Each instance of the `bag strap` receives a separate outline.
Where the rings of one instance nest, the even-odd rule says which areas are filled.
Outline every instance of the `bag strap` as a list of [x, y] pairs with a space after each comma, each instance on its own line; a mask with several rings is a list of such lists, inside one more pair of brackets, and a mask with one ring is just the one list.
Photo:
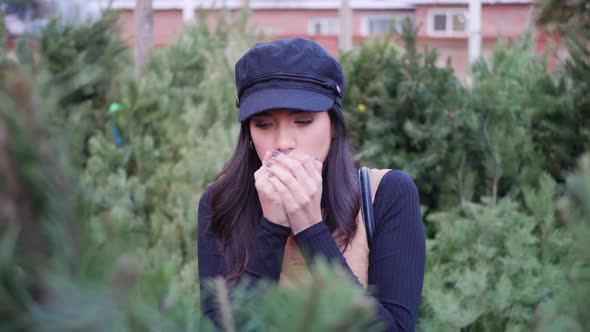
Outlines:
[[366, 166], [358, 170], [360, 187], [361, 187], [361, 209], [363, 220], [365, 225], [368, 244], [369, 248], [373, 247], [372, 246], [373, 238], [375, 229], [375, 225], [373, 209], [371, 185], [369, 175], [369, 170]]

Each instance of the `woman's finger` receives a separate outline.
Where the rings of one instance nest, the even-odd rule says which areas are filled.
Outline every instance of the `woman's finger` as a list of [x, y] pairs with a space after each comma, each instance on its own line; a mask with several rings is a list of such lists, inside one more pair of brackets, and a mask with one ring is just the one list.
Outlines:
[[267, 175], [268, 171], [264, 168], [261, 168], [254, 173], [255, 185], [257, 191], [261, 192], [267, 195], [272, 195], [274, 191], [274, 187], [272, 185], [268, 180], [268, 176]]
[[301, 189], [301, 184], [297, 180], [290, 170], [286, 168], [281, 164], [277, 164], [272, 160], [265, 164], [268, 171], [272, 173], [275, 176], [284, 184], [291, 190]]
[[322, 174], [323, 164], [323, 163], [320, 159], [316, 157], [317, 158], [313, 158], [315, 159], [315, 163], [316, 169], [320, 172], [318, 173]]
[[[309, 200], [308, 197], [310, 196], [309, 192], [317, 188], [310, 188], [309, 187], [307, 191], [295, 178], [290, 171], [283, 168], [278, 165], [274, 165], [271, 160], [266, 166], [272, 175], [271, 179], [275, 178], [279, 180], [291, 194], [291, 196], [295, 199], [298, 206], [302, 206]], [[288, 202], [282, 202], [286, 205]]]
[[[270, 172], [268, 168], [263, 164], [258, 170], [254, 172], [255, 186], [258, 191], [266, 196], [270, 199], [276, 196], [276, 192], [273, 186], [269, 180], [269, 176]], [[263, 160], [270, 159], [270, 152], [266, 152]]]
[[[297, 160], [291, 157], [284, 153], [280, 153], [274, 150], [271, 155], [272, 155], [271, 161], [274, 161], [279, 163], [284, 167], [290, 171], [295, 179], [302, 180], [306, 179], [309, 175], [303, 165]], [[289, 153], [294, 153], [293, 151]]]
[[269, 182], [271, 183], [274, 189], [279, 196], [288, 215], [289, 214], [294, 213], [299, 209], [299, 205], [297, 201], [294, 197], [290, 189], [276, 176], [274, 176], [274, 173], [270, 172], [268, 175]]
[[263, 166], [269, 161], [271, 157], [271, 153], [270, 151], [266, 151], [261, 162]]
[[275, 153], [271, 159], [271, 163], [274, 162], [287, 169], [300, 184], [303, 188], [304, 192], [310, 195], [314, 193], [318, 183], [321, 183], [321, 174], [316, 171], [312, 165], [312, 157], [292, 151], [288, 155], [280, 153], [279, 154]]
[[[293, 151], [288, 153], [288, 157], [292, 158], [298, 161], [302, 164], [308, 175], [312, 177], [316, 181], [321, 181], [321, 167], [319, 170], [316, 164], [320, 160], [311, 155], [306, 154]], [[320, 164], [321, 166], [321, 161]]]

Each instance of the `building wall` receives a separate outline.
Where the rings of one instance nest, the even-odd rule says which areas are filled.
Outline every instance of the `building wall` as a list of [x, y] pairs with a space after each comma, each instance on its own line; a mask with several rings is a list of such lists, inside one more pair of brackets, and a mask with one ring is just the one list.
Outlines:
[[252, 13], [252, 20], [259, 28], [277, 28], [277, 36], [293, 36], [308, 35], [309, 23], [309, 19], [325, 18], [338, 19], [338, 12], [334, 10], [257, 10]]
[[[320, 35], [310, 34], [310, 20], [317, 19], [329, 19], [338, 20], [339, 16], [338, 10], [327, 9], [323, 10], [307, 10], [263, 9], [258, 9], [251, 13], [252, 28], [257, 27], [261, 33], [269, 38], [285, 38], [298, 36], [309, 38], [319, 43], [329, 52], [334, 56], [338, 55], [338, 34]], [[353, 12], [352, 20], [353, 24], [353, 43], [356, 44], [367, 37], [362, 33], [362, 26], [364, 18], [371, 15], [408, 15], [413, 16], [413, 10], [357, 10]], [[212, 10], [207, 12], [207, 21], [208, 25], [211, 29], [215, 28], [217, 20], [220, 14], [219, 10]], [[234, 10], [229, 12], [230, 19], [237, 19], [240, 11]]]
[[487, 5], [482, 7], [482, 32], [484, 36], [489, 37], [499, 36], [502, 37], [510, 37], [510, 38], [522, 36], [523, 32], [529, 27], [532, 17], [532, 6], [519, 4], [517, 5]]
[[[531, 6], [527, 4], [500, 4], [496, 5], [482, 5], [481, 22], [482, 41], [481, 54], [484, 58], [489, 59], [499, 38], [513, 39], [522, 37], [525, 31], [530, 25], [532, 17], [531, 10]], [[456, 73], [460, 77], [466, 77], [469, 71], [468, 42], [467, 36], [454, 37], [452, 36], [442, 37], [434, 36], [428, 32], [428, 23], [429, 13], [434, 10], [438, 11], [446, 9], [460, 10], [468, 12], [468, 7], [464, 5], [421, 5], [416, 7], [415, 13], [418, 30], [418, 44], [422, 47], [438, 48], [439, 58], [439, 64], [444, 65], [449, 58]]]
[[[454, 39], [445, 39], [437, 40], [433, 39], [425, 40], [418, 40], [417, 46], [421, 49], [427, 47], [430, 49], [435, 48], [437, 49], [439, 66], [445, 66], [449, 60], [458, 78], [464, 78], [468, 76], [470, 65], [468, 55], [468, 40], [465, 38], [456, 38]], [[482, 40], [481, 54], [484, 58], [489, 59], [492, 53], [497, 40]]]
[[[159, 10], [154, 12], [153, 18], [154, 44], [157, 47], [163, 47], [169, 45], [174, 40], [175, 36], [182, 32], [184, 28], [184, 23], [181, 10]], [[120, 10], [120, 28], [124, 40], [131, 45], [134, 43], [135, 33], [135, 19], [133, 10]]]
[[363, 19], [368, 16], [379, 15], [392, 15], [396, 17], [401, 22], [405, 16], [410, 16], [414, 21], [415, 17], [415, 11], [411, 9], [398, 9], [396, 10], [353, 10], [353, 34], [354, 38], [365, 38], [366, 36], [362, 32]]
[[[531, 22], [531, 14], [532, 6], [525, 4], [501, 4], [497, 5], [482, 5], [481, 22], [482, 37], [485, 39], [500, 37], [517, 37], [522, 35]], [[468, 7], [464, 5], [418, 5], [415, 10], [416, 22], [419, 28], [418, 34], [420, 38], [431, 38], [427, 30], [429, 12], [434, 10], [449, 9], [456, 9], [468, 12]]]
[[[352, 18], [353, 26], [353, 42], [356, 46], [367, 37], [362, 28], [365, 17], [371, 15], [394, 15], [398, 17], [410, 16], [418, 27], [418, 46], [423, 47], [437, 48], [439, 53], [439, 64], [444, 66], [449, 58], [459, 77], [466, 77], [469, 70], [468, 51], [468, 40], [466, 34], [462, 36], [434, 36], [428, 32], [428, 21], [429, 13], [434, 10], [452, 9], [467, 12], [467, 5], [418, 5], [413, 9], [392, 9], [382, 10], [372, 9], [354, 10]], [[338, 34], [326, 35], [310, 35], [309, 30], [309, 20], [315, 18], [330, 18], [338, 21], [338, 10], [332, 9], [257, 9], [252, 12], [250, 22], [269, 38], [275, 38], [301, 36], [312, 39], [319, 43], [334, 56], [338, 56]], [[482, 8], [482, 55], [487, 58], [492, 52], [493, 48], [499, 37], [510, 39], [521, 37], [530, 24], [532, 17], [530, 4], [484, 4]], [[183, 30], [184, 22], [182, 9], [171, 9], [154, 11], [154, 42], [157, 47], [165, 46], [171, 43], [176, 35]], [[122, 10], [121, 25], [124, 38], [132, 45], [134, 36], [134, 19], [132, 10]], [[216, 10], [209, 10], [206, 14], [207, 23], [211, 29], [215, 28], [217, 19], [222, 11]], [[230, 20], [237, 18], [240, 13], [238, 10], [230, 10]], [[199, 18], [199, 13], [195, 12], [195, 23]]]

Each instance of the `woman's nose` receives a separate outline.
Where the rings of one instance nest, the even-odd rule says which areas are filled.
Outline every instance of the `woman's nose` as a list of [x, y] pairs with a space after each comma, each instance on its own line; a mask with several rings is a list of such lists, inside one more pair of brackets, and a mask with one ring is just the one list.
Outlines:
[[289, 151], [295, 149], [296, 145], [296, 140], [293, 134], [290, 130], [282, 129], [278, 130], [276, 139], [275, 144], [275, 149], [281, 152]]

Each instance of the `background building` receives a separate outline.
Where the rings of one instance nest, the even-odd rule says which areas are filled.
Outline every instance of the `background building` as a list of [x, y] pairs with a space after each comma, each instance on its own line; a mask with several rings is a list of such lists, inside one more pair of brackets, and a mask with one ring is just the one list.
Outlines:
[[[213, 28], [217, 17], [222, 10], [226, 10], [235, 15], [246, 3], [252, 10], [251, 20], [262, 34], [278, 38], [283, 37], [303, 36], [315, 40], [333, 54], [337, 56], [341, 26], [340, 12], [342, 1], [338, 0], [232, 0], [223, 1], [201, 0], [153, 0], [154, 17], [154, 42], [157, 47], [167, 46], [173, 40], [175, 35], [182, 31], [185, 23], [197, 23], [199, 9], [205, 10], [208, 23]], [[449, 56], [458, 76], [464, 77], [469, 68], [468, 53], [468, 0], [349, 0], [349, 6], [352, 13], [350, 20], [353, 46], [367, 38], [387, 33], [393, 23], [399, 31], [402, 19], [410, 18], [418, 28], [418, 45], [438, 48], [440, 56], [439, 60], [443, 66]], [[522, 37], [530, 26], [533, 18], [532, 0], [482, 0], [481, 23], [482, 46], [481, 50], [482, 56], [488, 56], [499, 38], [513, 39]], [[110, 6], [122, 12], [122, 25], [124, 37], [132, 44], [134, 37], [134, 14], [135, 0], [92, 0], [103, 7]], [[536, 30], [538, 51], [544, 50], [546, 37]]]

